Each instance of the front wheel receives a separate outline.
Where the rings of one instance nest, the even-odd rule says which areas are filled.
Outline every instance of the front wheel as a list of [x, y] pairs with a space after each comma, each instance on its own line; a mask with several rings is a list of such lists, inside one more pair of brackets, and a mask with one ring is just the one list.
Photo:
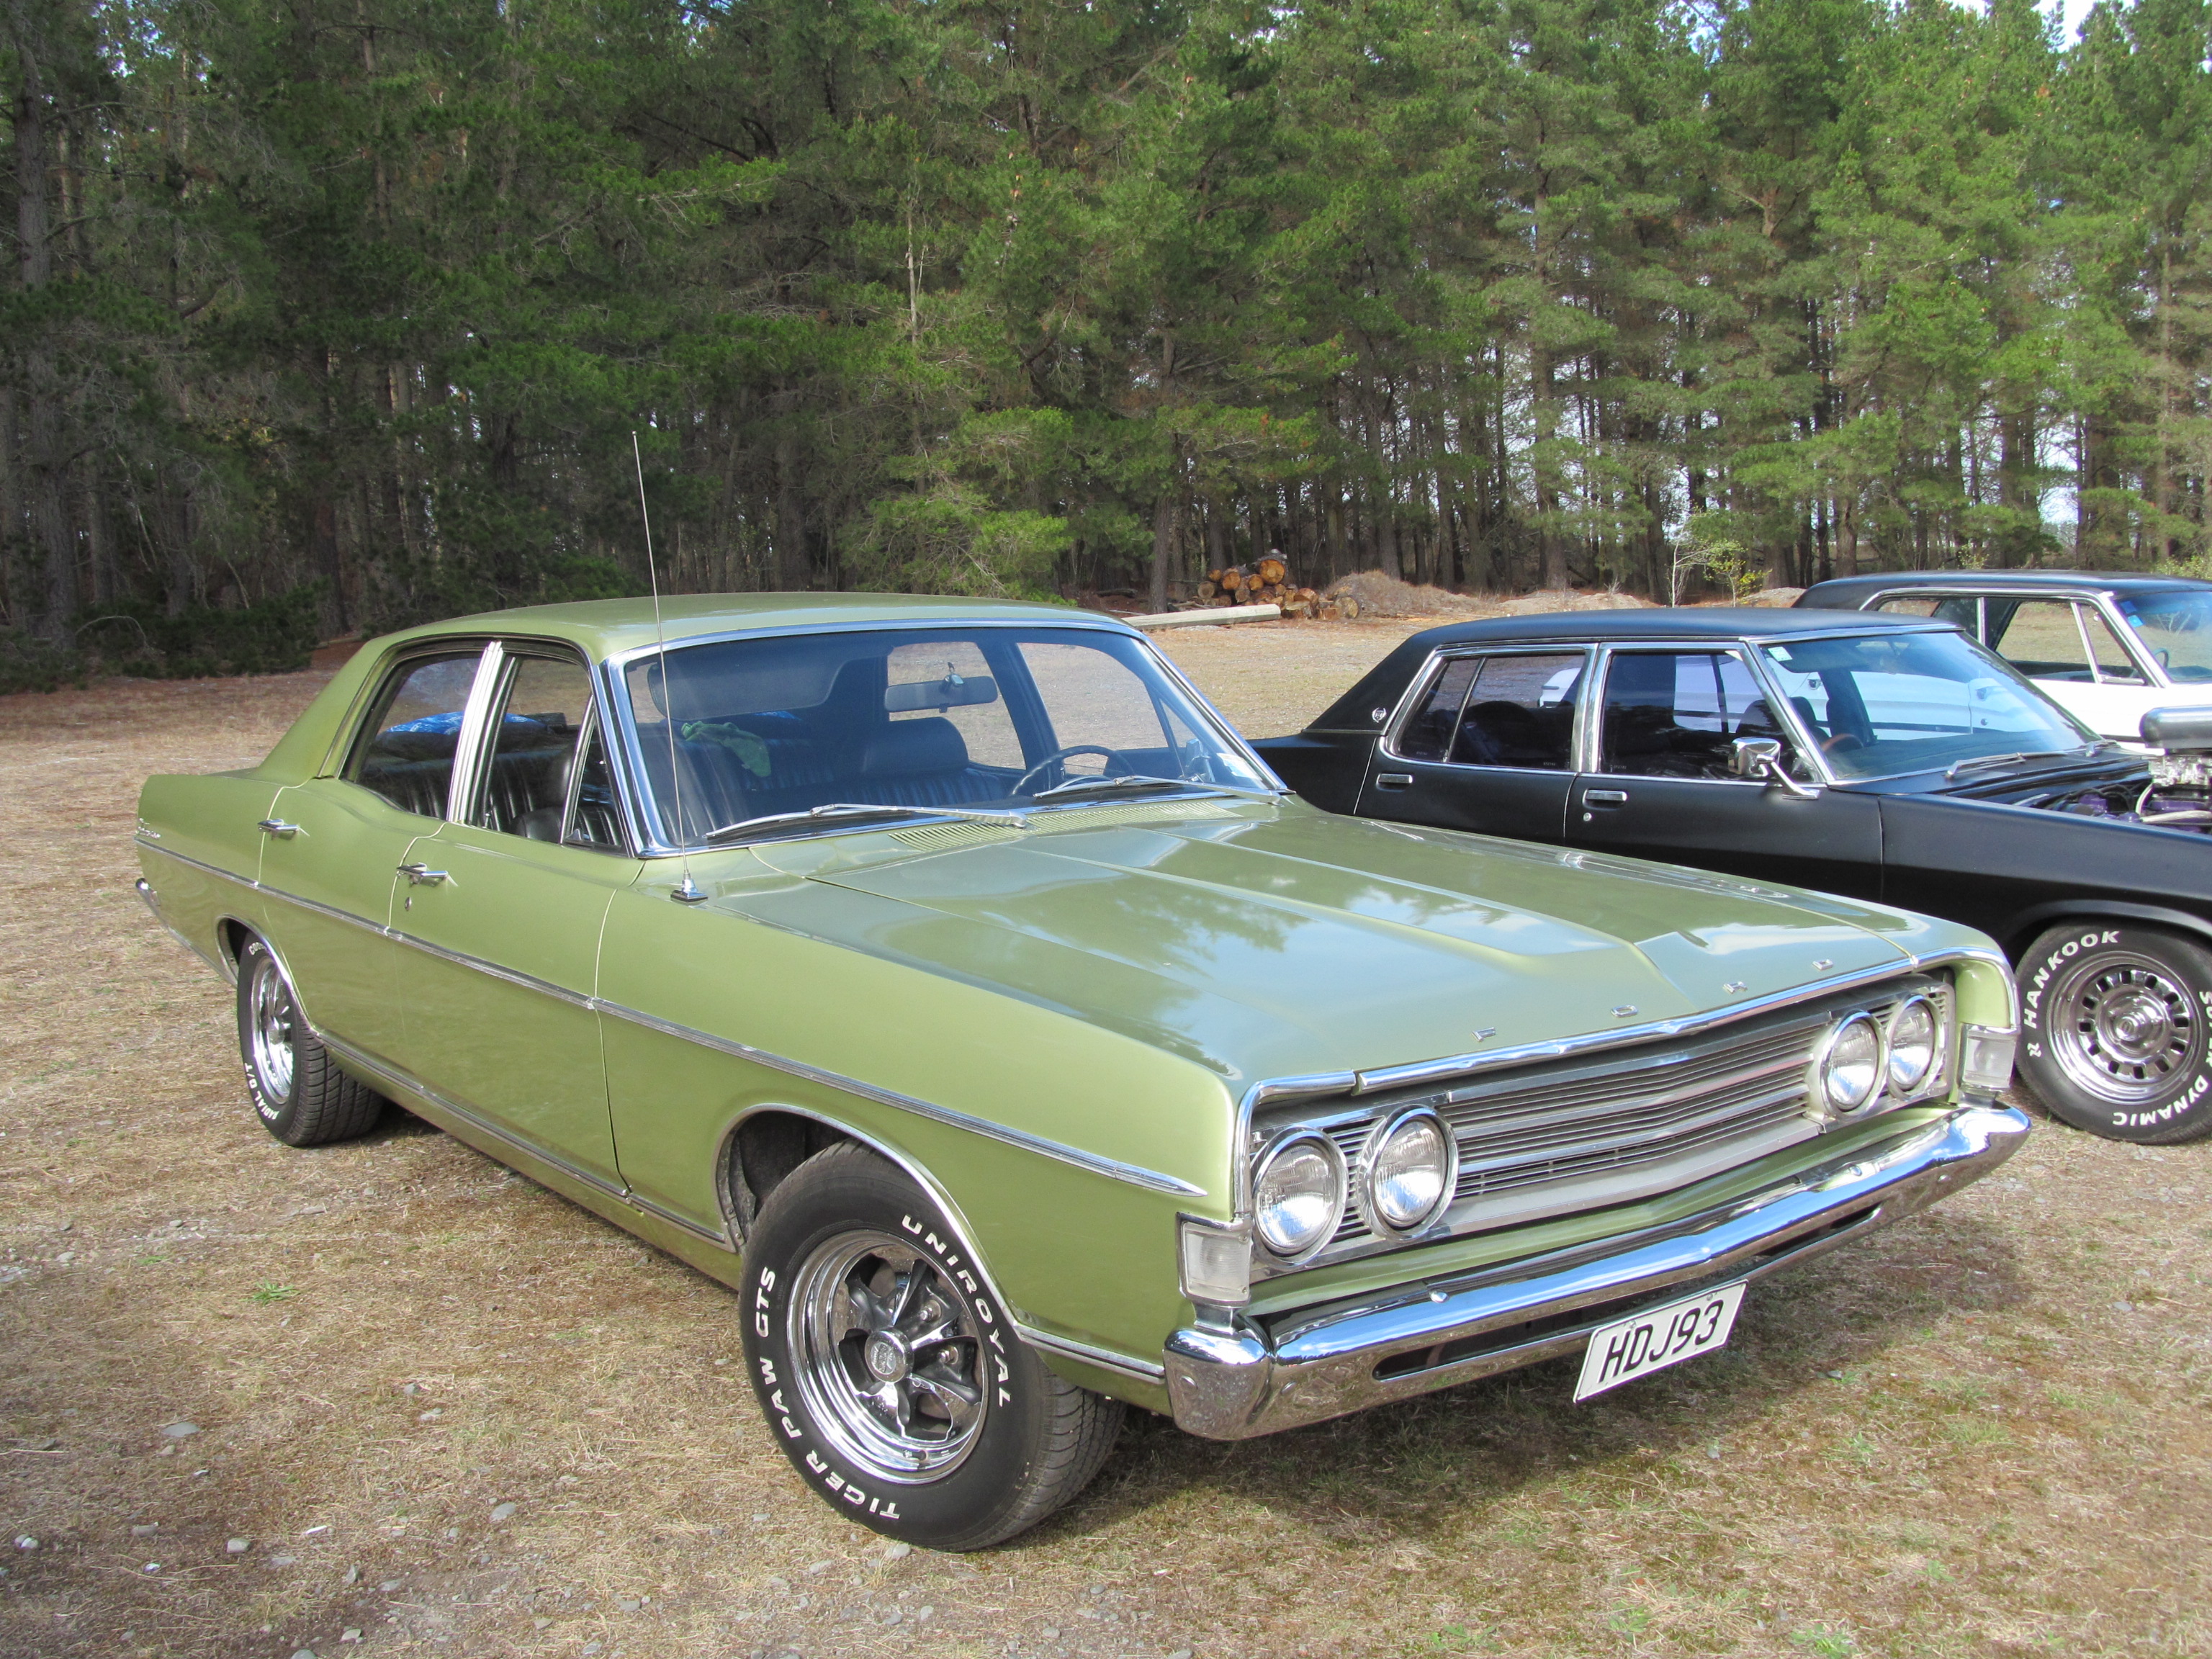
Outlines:
[[882, 1534], [933, 1549], [981, 1549], [1027, 1530], [1076, 1495], [1103, 1464], [1119, 1430], [1121, 1404], [1059, 1379], [1018, 1337], [1006, 1314], [931, 1202], [904, 1174], [866, 1148], [847, 1142], [817, 1153], [771, 1192], [746, 1246], [744, 1351], [750, 1375], [772, 1430], [800, 1475], [841, 1512]]
[[236, 1009], [240, 1045], [250, 1097], [264, 1126], [277, 1139], [293, 1146], [306, 1147], [358, 1137], [374, 1127], [386, 1103], [380, 1096], [340, 1070], [301, 1013], [289, 983], [269, 946], [258, 937], [249, 937], [239, 952]]
[[2053, 1115], [2094, 1134], [2142, 1144], [2172, 1144], [2212, 1133], [2212, 956], [2193, 943], [2155, 929], [2077, 921], [2046, 931], [2026, 953], [2016, 973], [2023, 1011], [2019, 1070]]

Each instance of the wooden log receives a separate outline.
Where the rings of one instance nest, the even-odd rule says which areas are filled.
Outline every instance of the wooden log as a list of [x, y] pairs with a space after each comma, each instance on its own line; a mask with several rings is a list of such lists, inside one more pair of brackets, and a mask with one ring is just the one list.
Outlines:
[[1259, 560], [1256, 564], [1256, 571], [1264, 585], [1281, 585], [1287, 578], [1287, 565], [1281, 558], [1271, 555]]
[[1215, 577], [1210, 576], [1207, 580], [1200, 583], [1196, 588], [1195, 598], [1203, 602], [1211, 602], [1217, 595], [1219, 590]]

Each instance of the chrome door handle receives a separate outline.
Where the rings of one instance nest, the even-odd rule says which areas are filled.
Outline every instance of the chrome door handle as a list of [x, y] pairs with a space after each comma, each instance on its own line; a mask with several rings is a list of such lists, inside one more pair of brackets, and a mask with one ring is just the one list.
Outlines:
[[272, 837], [289, 839], [302, 832], [300, 825], [276, 818], [267, 818], [258, 822], [258, 827], [265, 834]]
[[1606, 789], [1586, 789], [1583, 799], [1585, 805], [1626, 805], [1628, 799], [1627, 793], [1623, 791]]
[[397, 866], [398, 872], [406, 876], [410, 884], [420, 885], [442, 884], [450, 878], [446, 871], [431, 869], [421, 863], [405, 863]]
[[1412, 775], [1396, 773], [1377, 774], [1375, 781], [1376, 787], [1385, 789], [1402, 789], [1411, 787], [1416, 781]]

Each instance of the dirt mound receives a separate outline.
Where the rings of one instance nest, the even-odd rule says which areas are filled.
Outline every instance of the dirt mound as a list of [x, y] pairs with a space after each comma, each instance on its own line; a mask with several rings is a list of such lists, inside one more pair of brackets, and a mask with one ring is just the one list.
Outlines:
[[1485, 598], [1458, 594], [1437, 586], [1410, 584], [1376, 569], [1358, 573], [1340, 579], [1323, 592], [1322, 599], [1356, 599], [1361, 616], [1392, 617], [1460, 617], [1496, 614], [1496, 603]]
[[1652, 608], [1652, 601], [1636, 596], [1614, 591], [1580, 592], [1571, 590], [1543, 590], [1504, 602], [1499, 609], [1501, 614], [1516, 616], [1555, 612]]
[[1792, 608], [1799, 598], [1806, 590], [1802, 587], [1768, 587], [1752, 593], [1739, 602], [1745, 606], [1779, 608]]

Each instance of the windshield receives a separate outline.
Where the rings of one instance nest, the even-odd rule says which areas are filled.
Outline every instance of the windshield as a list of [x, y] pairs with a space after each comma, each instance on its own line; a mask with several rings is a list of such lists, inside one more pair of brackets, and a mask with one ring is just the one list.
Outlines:
[[1979, 757], [2077, 750], [2094, 737], [2004, 662], [1954, 631], [1818, 639], [1765, 646], [1762, 653], [1837, 777], [1867, 778], [1942, 768]]
[[758, 820], [762, 834], [805, 834], [866, 822], [858, 812], [819, 813], [823, 807], [882, 806], [884, 816], [1009, 811], [1216, 787], [1272, 791], [1277, 787], [1194, 701], [1142, 640], [1106, 630], [1048, 628], [902, 629], [773, 636], [678, 647], [666, 653], [666, 687], [657, 653], [631, 661], [626, 684], [656, 817], [687, 846]]
[[2212, 590], [2178, 589], [2119, 598], [2118, 611], [2174, 684], [2212, 684]]

